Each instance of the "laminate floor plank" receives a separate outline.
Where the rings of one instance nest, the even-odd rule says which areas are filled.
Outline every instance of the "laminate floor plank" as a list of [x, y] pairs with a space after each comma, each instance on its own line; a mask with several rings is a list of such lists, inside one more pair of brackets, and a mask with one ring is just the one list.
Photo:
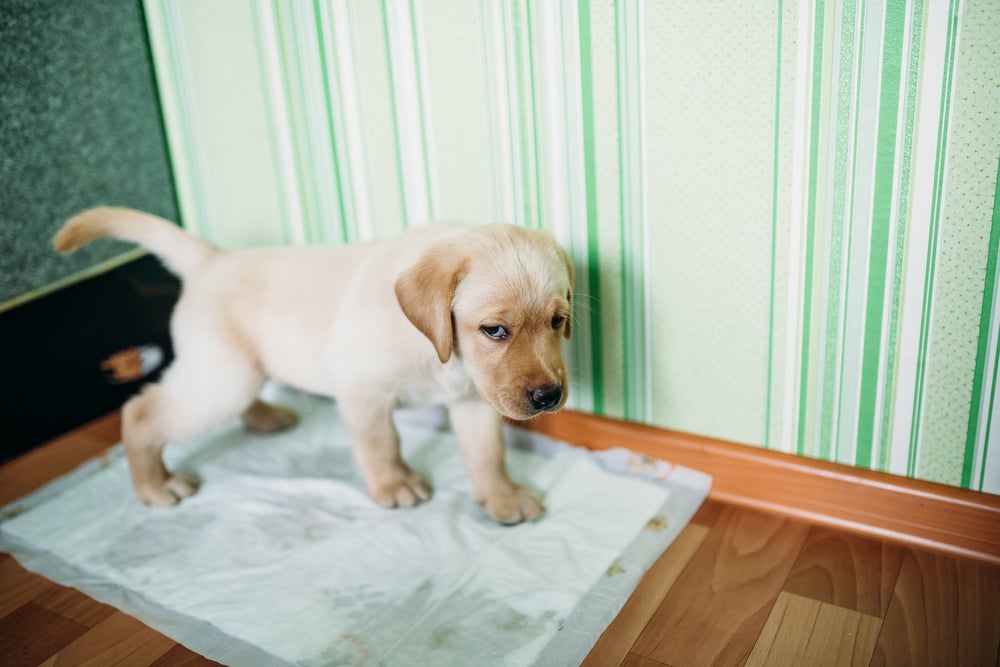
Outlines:
[[905, 552], [904, 547], [813, 525], [783, 590], [882, 619], [889, 605]]
[[219, 666], [220, 664], [202, 656], [179, 644], [177, 644], [153, 663], [150, 667], [208, 667]]
[[51, 480], [68, 473], [84, 462], [101, 454], [120, 440], [120, 412], [115, 412], [36, 448], [0, 466], [0, 506], [6, 505], [36, 490]]
[[133, 667], [147, 667], [153, 664], [175, 646], [176, 642], [149, 628], [131, 616], [116, 612], [42, 663], [45, 667], [78, 666], [108, 667], [118, 665]]
[[909, 549], [906, 553], [872, 660], [872, 665], [951, 665], [972, 666], [997, 664], [1000, 647], [1000, 568], [977, 562]]
[[93, 628], [117, 611], [112, 607], [98, 602], [75, 589], [63, 586], [53, 585], [50, 589], [35, 597], [33, 602], [59, 615], [89, 628]]
[[[633, 653], [629, 653], [621, 663], [621, 667], [672, 667], [653, 659]], [[619, 663], [606, 663], [609, 665], [617, 664]]]
[[603, 633], [583, 663], [583, 667], [602, 667], [621, 664], [628, 655], [635, 641], [670, 589], [701, 545], [709, 531], [707, 526], [690, 523], [681, 532], [670, 546], [643, 577], [636, 589], [619, 614]]
[[779, 596], [746, 663], [746, 667], [765, 667], [769, 665], [809, 665], [813, 667], [863, 667], [869, 665], [881, 625], [881, 618], [783, 591]]
[[632, 652], [675, 667], [690, 665], [739, 665], [749, 655], [766, 621], [806, 537], [809, 528], [801, 523], [743, 508], [726, 507], [681, 577], [672, 588], [635, 643]]
[[717, 501], [706, 499], [695, 513], [690, 523], [708, 527], [714, 526], [727, 506]]
[[11, 556], [3, 554], [4, 558], [0, 562], [0, 591], [4, 591], [0, 599], [0, 619], [16, 610], [39, 595], [55, 587], [54, 583], [36, 574], [27, 571]]
[[75, 623], [33, 603], [27, 603], [0, 620], [0, 666], [20, 667], [37, 665], [49, 657], [70, 644], [88, 631], [85, 626]]

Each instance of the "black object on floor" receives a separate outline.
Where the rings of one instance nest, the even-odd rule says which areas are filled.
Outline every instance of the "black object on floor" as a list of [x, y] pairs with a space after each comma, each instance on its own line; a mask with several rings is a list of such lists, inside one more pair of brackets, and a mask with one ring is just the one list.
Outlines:
[[116, 409], [156, 375], [122, 383], [111, 382], [101, 362], [117, 352], [135, 346], [154, 344], [166, 352], [160, 371], [173, 359], [169, 333], [169, 318], [180, 292], [179, 280], [164, 269], [154, 257], [148, 255], [0, 314], [0, 461], [7, 460], [54, 437]]

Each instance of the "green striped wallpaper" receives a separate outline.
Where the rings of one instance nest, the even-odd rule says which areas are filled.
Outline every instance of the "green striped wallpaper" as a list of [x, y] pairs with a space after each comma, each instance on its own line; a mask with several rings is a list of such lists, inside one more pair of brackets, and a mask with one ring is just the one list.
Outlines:
[[222, 245], [338, 243], [376, 238], [435, 219], [506, 220], [551, 230], [571, 252], [579, 272], [577, 321], [570, 346], [574, 408], [1000, 494], [1000, 411], [995, 391], [1000, 364], [998, 159], [1000, 150], [1000, 0], [541, 1], [519, 0], [144, 0], [185, 224]]

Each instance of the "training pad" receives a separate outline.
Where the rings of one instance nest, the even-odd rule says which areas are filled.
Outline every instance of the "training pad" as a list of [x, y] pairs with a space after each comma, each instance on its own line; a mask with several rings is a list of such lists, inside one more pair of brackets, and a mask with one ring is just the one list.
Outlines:
[[434, 498], [414, 509], [384, 509], [369, 499], [351, 453], [351, 440], [332, 401], [269, 386], [269, 398], [300, 413], [300, 425], [279, 435], [251, 435], [236, 421], [197, 438], [167, 445], [167, 466], [201, 480], [201, 491], [174, 508], [147, 508], [133, 496], [122, 446], [0, 511], [0, 545], [28, 569], [119, 608], [208, 658], [232, 665], [484, 665], [579, 664], [620, 609], [644, 573], [681, 530], [707, 495], [709, 476], [620, 450], [592, 453], [519, 429], [507, 429], [509, 470], [513, 479], [540, 492], [548, 513], [539, 521], [508, 527], [493, 523], [475, 501], [456, 441], [440, 411], [399, 412], [396, 419], [406, 460], [433, 483]]

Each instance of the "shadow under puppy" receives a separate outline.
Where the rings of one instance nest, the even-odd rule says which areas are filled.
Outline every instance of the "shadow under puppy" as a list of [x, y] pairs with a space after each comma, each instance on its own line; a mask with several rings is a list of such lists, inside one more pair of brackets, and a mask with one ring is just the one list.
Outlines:
[[278, 430], [296, 423], [292, 412], [256, 399], [267, 378], [313, 393], [335, 397], [355, 443], [355, 455], [373, 499], [385, 506], [411, 506], [431, 497], [428, 482], [402, 460], [391, 411], [402, 405], [446, 405], [478, 500], [492, 519], [508, 524], [538, 518], [545, 510], [536, 494], [510, 480], [506, 471], [501, 416], [521, 421], [563, 407], [568, 385], [560, 339], [569, 338], [573, 271], [568, 255], [548, 234], [507, 224], [479, 225], [435, 224], [384, 241], [335, 247], [282, 247], [224, 251], [186, 233], [162, 218], [126, 208], [95, 208], [72, 217], [53, 239], [56, 250], [69, 253], [97, 238], [111, 237], [132, 241], [149, 249], [183, 280], [183, 291], [170, 322], [176, 359], [158, 383], [147, 386], [123, 407], [123, 438], [135, 491], [145, 503], [171, 505], [196, 492], [195, 483], [167, 470], [161, 455], [167, 441], [189, 437], [240, 414], [254, 430]]

